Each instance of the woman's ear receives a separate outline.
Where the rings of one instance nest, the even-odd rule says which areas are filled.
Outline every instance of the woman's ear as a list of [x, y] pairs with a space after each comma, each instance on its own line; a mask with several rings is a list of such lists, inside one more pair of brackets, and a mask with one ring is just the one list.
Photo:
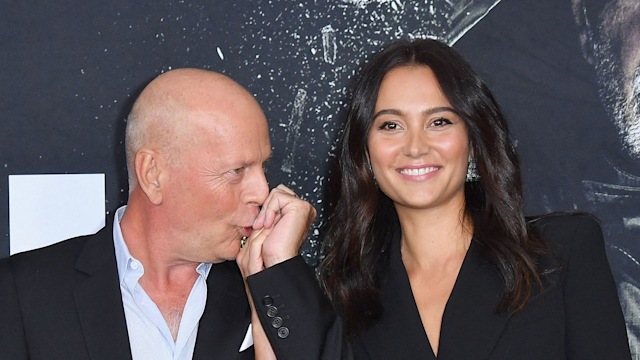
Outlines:
[[162, 204], [162, 184], [160, 176], [162, 172], [162, 164], [159, 154], [152, 150], [143, 148], [137, 152], [134, 160], [135, 172], [138, 181], [138, 185], [152, 204], [157, 205]]

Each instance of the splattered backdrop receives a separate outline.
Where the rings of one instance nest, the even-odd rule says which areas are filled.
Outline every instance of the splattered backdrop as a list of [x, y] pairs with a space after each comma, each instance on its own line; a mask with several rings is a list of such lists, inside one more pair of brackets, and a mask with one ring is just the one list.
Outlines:
[[[274, 153], [266, 174], [271, 185], [286, 183], [311, 202], [321, 212], [301, 252], [312, 266], [318, 262], [323, 227], [329, 208], [326, 187], [349, 92], [349, 82], [363, 60], [393, 38], [435, 37], [454, 45], [481, 72], [507, 113], [524, 164], [527, 213], [577, 209], [595, 212], [602, 219], [608, 254], [617, 280], [636, 358], [640, 358], [638, 347], [640, 308], [640, 246], [637, 242], [640, 225], [640, 154], [640, 134], [624, 127], [607, 81], [616, 78], [615, 70], [602, 71], [589, 50], [605, 49], [614, 54], [599, 63], [615, 64], [615, 54], [626, 54], [617, 43], [599, 41], [599, 22], [609, 8], [618, 6], [627, 12], [639, 11], [635, 0], [447, 0], [221, 1], [209, 0], [103, 1], [99, 2], [73, 1], [38, 2], [10, 0], [0, 14], [0, 115], [2, 122], [0, 155], [0, 256], [9, 255], [8, 200], [8, 175], [52, 173], [106, 173], [106, 207], [109, 214], [126, 202], [127, 188], [123, 146], [124, 120], [133, 100], [145, 84], [161, 72], [180, 67], [198, 67], [224, 72], [249, 89], [262, 105], [269, 120]], [[633, 83], [628, 108], [639, 107], [640, 74], [626, 80]], [[622, 25], [619, 32], [640, 33], [640, 15]]]

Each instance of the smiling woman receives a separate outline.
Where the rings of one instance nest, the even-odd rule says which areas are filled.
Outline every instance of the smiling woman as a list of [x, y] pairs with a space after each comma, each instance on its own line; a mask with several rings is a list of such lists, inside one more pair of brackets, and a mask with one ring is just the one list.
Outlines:
[[388, 73], [381, 84], [375, 108], [374, 120], [368, 139], [369, 156], [374, 175], [381, 190], [394, 201], [399, 212], [407, 208], [433, 208], [437, 205], [452, 206], [458, 211], [464, 204], [464, 183], [469, 155], [469, 143], [465, 123], [452, 108], [439, 86], [433, 71], [427, 67], [418, 65], [395, 68]]
[[[425, 66], [418, 65], [398, 67], [389, 71], [382, 81], [376, 102], [374, 120], [368, 139], [369, 156], [373, 172], [380, 190], [393, 201], [398, 217], [406, 224], [403, 233], [403, 256], [409, 275], [414, 275], [413, 292], [418, 304], [425, 303], [419, 309], [425, 330], [436, 353], [440, 331], [440, 324], [446, 301], [455, 281], [458, 271], [471, 240], [473, 226], [469, 218], [458, 219], [465, 202], [464, 186], [469, 156], [469, 142], [465, 123], [457, 114], [443, 94], [432, 70]], [[448, 238], [425, 239], [418, 228], [408, 227], [417, 210], [423, 210], [439, 217], [448, 213], [451, 219], [464, 227]], [[420, 272], [420, 265], [430, 267], [428, 278]], [[432, 259], [418, 255], [418, 251], [425, 251]], [[423, 239], [412, 239], [414, 235]]]
[[[532, 285], [540, 282], [534, 257], [546, 253], [545, 242], [527, 231], [523, 214], [512, 210], [522, 210], [522, 188], [518, 159], [510, 140], [506, 121], [490, 92], [464, 59], [447, 46], [436, 41], [425, 40], [413, 43], [399, 42], [392, 45], [372, 59], [363, 70], [355, 89], [342, 144], [341, 167], [344, 176], [352, 177], [362, 188], [369, 183], [368, 196], [354, 194], [352, 201], [363, 209], [372, 209], [355, 224], [332, 223], [327, 238], [328, 257], [323, 266], [328, 275], [324, 283], [335, 302], [340, 280], [335, 270], [335, 260], [343, 257], [333, 252], [344, 247], [333, 246], [333, 241], [344, 236], [360, 246], [378, 250], [362, 256], [357, 263], [369, 263], [375, 272], [382, 265], [377, 254], [390, 246], [389, 234], [401, 228], [403, 259], [415, 259], [417, 266], [434, 266], [443, 270], [451, 265], [442, 259], [451, 259], [458, 269], [470, 245], [472, 234], [488, 247], [497, 259], [498, 272], [507, 281], [501, 304], [503, 308], [520, 309], [531, 292]], [[476, 161], [481, 183], [465, 183], [468, 162]], [[348, 311], [345, 315], [349, 328], [367, 325], [366, 317], [356, 320]], [[450, 277], [438, 308], [443, 309], [458, 271]], [[357, 170], [369, 168], [363, 157], [370, 162], [373, 174]], [[347, 211], [338, 203], [336, 213]], [[343, 297], [343, 305], [348, 306], [353, 302]], [[377, 306], [375, 300], [363, 306]], [[431, 259], [429, 264], [421, 264], [423, 259]], [[344, 185], [340, 191], [351, 194]], [[364, 277], [373, 280], [374, 272]], [[369, 181], [375, 175], [376, 183]]]
[[288, 323], [302, 338], [285, 343], [271, 338], [278, 359], [294, 359], [302, 347], [311, 355], [304, 358], [415, 359], [630, 359], [622, 314], [603, 245], [602, 231], [594, 218], [586, 214], [552, 214], [526, 219], [523, 212], [522, 184], [519, 161], [505, 119], [492, 94], [468, 63], [449, 46], [434, 40], [395, 41], [367, 62], [356, 81], [339, 152], [340, 185], [338, 199], [324, 239], [326, 254], [320, 268], [321, 285], [333, 306], [333, 310], [310, 275], [306, 283], [300, 280], [304, 270], [291, 263], [280, 279], [277, 292], [289, 311]]

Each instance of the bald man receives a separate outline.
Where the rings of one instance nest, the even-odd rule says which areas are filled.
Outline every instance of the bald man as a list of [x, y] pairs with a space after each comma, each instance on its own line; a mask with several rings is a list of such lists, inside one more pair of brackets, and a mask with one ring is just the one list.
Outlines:
[[105, 228], [93, 235], [71, 239], [42, 249], [16, 255], [0, 261], [0, 359], [254, 359], [253, 339], [258, 345], [266, 339], [255, 314], [253, 320], [243, 277], [235, 260], [242, 246], [249, 239], [254, 261], [259, 258], [259, 268], [251, 268], [253, 273], [295, 257], [315, 215], [313, 207], [282, 185], [269, 192], [263, 166], [272, 154], [266, 118], [253, 96], [227, 76], [203, 70], [177, 69], [159, 76], [142, 91], [128, 118], [125, 140], [130, 190], [128, 204], [118, 209]]

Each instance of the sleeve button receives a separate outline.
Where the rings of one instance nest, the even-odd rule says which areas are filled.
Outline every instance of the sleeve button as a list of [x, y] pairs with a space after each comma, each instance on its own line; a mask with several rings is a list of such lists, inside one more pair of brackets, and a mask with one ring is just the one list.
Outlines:
[[277, 307], [273, 306], [267, 306], [267, 313], [266, 311], [267, 316], [271, 318], [275, 317], [278, 313], [278, 311]]
[[280, 317], [274, 317], [271, 323], [274, 328], [279, 328], [281, 327], [283, 323], [283, 319]]
[[277, 332], [278, 336], [283, 339], [287, 338], [289, 335], [289, 329], [286, 327], [280, 327]]
[[266, 306], [269, 306], [273, 304], [273, 298], [271, 296], [267, 295], [262, 298], [262, 304]]

